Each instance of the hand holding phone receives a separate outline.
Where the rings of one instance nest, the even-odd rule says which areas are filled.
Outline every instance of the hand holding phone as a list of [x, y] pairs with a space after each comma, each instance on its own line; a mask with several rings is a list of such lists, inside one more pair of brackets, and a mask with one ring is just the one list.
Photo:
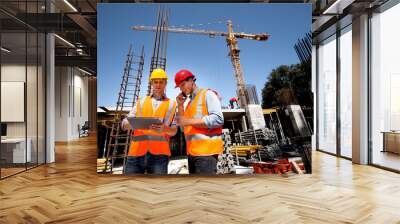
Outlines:
[[182, 91], [176, 98], [176, 99], [178, 106], [183, 106], [184, 103], [187, 97]]

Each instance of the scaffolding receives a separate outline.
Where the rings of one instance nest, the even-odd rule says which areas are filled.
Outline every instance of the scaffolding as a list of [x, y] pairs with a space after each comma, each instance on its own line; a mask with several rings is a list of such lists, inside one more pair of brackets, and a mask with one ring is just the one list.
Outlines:
[[[112, 174], [115, 159], [119, 158], [123, 158], [123, 167], [125, 167], [126, 157], [130, 141], [131, 132], [122, 130], [121, 123], [127, 114], [127, 111], [131, 110], [134, 106], [139, 97], [141, 81], [143, 72], [144, 58], [144, 48], [142, 45], [141, 53], [137, 56], [133, 54], [132, 45], [130, 45], [121, 82], [113, 121], [108, 141], [106, 144], [106, 154], [105, 152], [106, 159], [104, 169], [105, 173], [111, 172]], [[137, 73], [135, 75], [131, 74], [132, 70]], [[135, 65], [136, 69], [132, 69], [132, 64]]]

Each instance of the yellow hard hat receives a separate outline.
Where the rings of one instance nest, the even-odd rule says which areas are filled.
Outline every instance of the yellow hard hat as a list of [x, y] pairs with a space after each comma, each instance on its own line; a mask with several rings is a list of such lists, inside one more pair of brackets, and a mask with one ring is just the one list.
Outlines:
[[163, 69], [159, 68], [155, 69], [154, 69], [151, 74], [150, 76], [150, 80], [157, 79], [164, 79], [168, 80], [168, 77], [166, 73]]

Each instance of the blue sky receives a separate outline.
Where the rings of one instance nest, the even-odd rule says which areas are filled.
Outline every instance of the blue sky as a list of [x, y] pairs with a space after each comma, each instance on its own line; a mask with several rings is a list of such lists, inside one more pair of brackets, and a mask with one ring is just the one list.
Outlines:
[[[269, 41], [259, 41], [239, 39], [238, 45], [241, 50], [240, 55], [242, 68], [246, 84], [255, 84], [261, 102], [261, 91], [271, 71], [279, 65], [299, 63], [298, 58], [293, 47], [297, 40], [311, 30], [311, 4], [217, 4], [195, 4], [161, 4], [170, 9], [169, 26], [176, 26], [183, 25], [188, 28], [221, 31], [227, 31], [226, 21], [230, 19], [234, 23], [234, 32], [259, 33], [266, 32], [271, 35]], [[133, 45], [134, 53], [138, 54], [143, 44], [145, 49], [145, 61], [142, 85], [140, 95], [144, 96], [147, 91], [147, 83], [154, 39], [154, 33], [147, 31], [134, 31], [129, 28], [134, 25], [154, 26], [156, 22], [156, 15], [158, 4], [98, 4], [98, 106], [115, 106], [117, 98], [129, 45]], [[228, 105], [229, 99], [236, 96], [236, 85], [233, 67], [229, 58], [225, 38], [221, 37], [211, 38], [205, 35], [197, 35], [168, 33], [167, 61], [166, 70], [170, 78], [167, 87], [167, 97], [174, 98], [180, 91], [174, 88], [174, 74], [181, 69], [190, 69], [197, 77], [197, 86], [212, 88], [219, 92], [222, 97], [222, 105]]]

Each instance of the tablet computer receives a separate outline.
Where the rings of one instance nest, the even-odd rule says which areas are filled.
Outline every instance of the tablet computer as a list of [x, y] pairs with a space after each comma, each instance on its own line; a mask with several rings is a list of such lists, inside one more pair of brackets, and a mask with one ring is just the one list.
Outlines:
[[163, 123], [161, 119], [152, 117], [129, 117], [127, 118], [130, 124], [132, 130], [145, 129], [149, 129], [150, 125], [155, 124], [161, 124]]

